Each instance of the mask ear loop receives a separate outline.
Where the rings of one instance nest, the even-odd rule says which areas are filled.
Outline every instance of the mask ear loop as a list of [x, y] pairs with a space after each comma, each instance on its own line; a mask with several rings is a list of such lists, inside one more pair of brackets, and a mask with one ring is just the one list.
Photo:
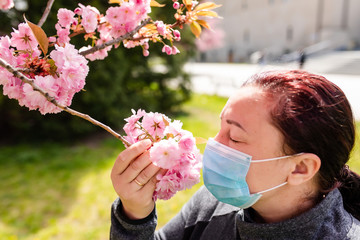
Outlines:
[[260, 163], [265, 162], [278, 160], [287, 158], [297, 156], [303, 154], [303, 151], [302, 153], [292, 154], [294, 155], [284, 156], [278, 157], [265, 159], [259, 160], [251, 160], [251, 163]]
[[287, 182], [285, 182], [281, 184], [266, 190], [261, 191], [256, 194], [262, 194], [267, 192], [281, 187], [287, 184]]
[[[270, 161], [273, 161], [287, 158], [300, 155], [304, 153], [302, 152], [303, 153], [299, 153], [292, 155], [288, 156], [284, 156], [280, 157], [272, 158], [260, 160], [252, 160], [251, 163], [258, 163]], [[269, 189], [258, 192], [256, 193], [258, 194], [262, 194], [273, 190], [281, 187], [287, 184], [287, 182], [285, 182]]]

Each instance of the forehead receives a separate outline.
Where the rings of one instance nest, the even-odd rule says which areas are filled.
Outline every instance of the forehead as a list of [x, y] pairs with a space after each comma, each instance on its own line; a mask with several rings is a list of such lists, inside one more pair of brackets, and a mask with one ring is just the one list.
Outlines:
[[245, 129], [249, 133], [253, 134], [254, 136], [258, 134], [272, 134], [278, 131], [272, 123], [270, 112], [273, 102], [266, 98], [266, 94], [258, 88], [252, 87], [242, 87], [237, 93], [230, 97], [221, 114], [221, 117], [225, 120], [230, 120], [235, 121], [241, 124]]
[[255, 115], [260, 115], [269, 117], [270, 112], [271, 102], [265, 97], [265, 93], [257, 87], [241, 87], [235, 94], [230, 97], [223, 110], [223, 114], [231, 112], [233, 117], [238, 116], [245, 115], [243, 114], [250, 115], [248, 114]]

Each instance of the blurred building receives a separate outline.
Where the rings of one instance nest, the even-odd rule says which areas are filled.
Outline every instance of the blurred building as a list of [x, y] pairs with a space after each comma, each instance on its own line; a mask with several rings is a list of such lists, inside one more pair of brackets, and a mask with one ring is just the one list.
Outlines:
[[224, 30], [225, 34], [223, 46], [220, 48], [207, 51], [202, 54], [202, 59], [206, 61], [229, 62], [237, 62], [263, 60], [277, 60], [283, 57], [294, 58], [294, 53], [300, 50], [305, 50], [309, 54], [328, 50], [329, 49], [352, 49], [360, 45], [360, 0], [354, 0], [236, 0], [213, 0], [218, 4], [223, 4], [217, 11], [223, 18], [218, 25]]

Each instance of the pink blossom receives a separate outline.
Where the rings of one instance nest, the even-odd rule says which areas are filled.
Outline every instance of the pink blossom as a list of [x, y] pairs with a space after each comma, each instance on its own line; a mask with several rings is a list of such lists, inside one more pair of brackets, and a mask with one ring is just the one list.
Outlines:
[[98, 25], [97, 13], [92, 10], [92, 8], [88, 7], [84, 8], [83, 9], [81, 17], [82, 17], [81, 23], [87, 33], [90, 33], [95, 31]]
[[[9, 64], [13, 66], [16, 66], [16, 59], [13, 54], [14, 54], [14, 51], [11, 47], [10, 49], [11, 43], [11, 41], [9, 37], [7, 36], [2, 36], [4, 37], [0, 37], [0, 57], [4, 60]], [[8, 72], [7, 70], [6, 72]]]
[[71, 89], [77, 92], [84, 88], [85, 84], [85, 80], [88, 71], [84, 69], [79, 66], [78, 67], [78, 69], [76, 66], [72, 67], [64, 68], [61, 73], [59, 79], [59, 84], [61, 84], [63, 88], [67, 89]]
[[200, 182], [200, 170], [193, 167], [192, 168], [188, 168], [188, 170], [185, 174], [182, 182], [183, 184], [184, 189], [189, 189], [194, 185]]
[[61, 24], [56, 24], [55, 27], [57, 31], [58, 38], [57, 41], [58, 39], [57, 43], [61, 46], [65, 46], [64, 45], [70, 42], [70, 36], [69, 38], [70, 30], [69, 28], [63, 28], [59, 25]]
[[216, 26], [218, 22], [216, 19], [207, 22], [212, 26], [212, 30], [206, 29], [205, 28], [200, 37], [195, 40], [196, 45], [199, 51], [202, 52], [222, 47], [224, 42], [225, 32], [220, 28]]
[[121, 15], [121, 7], [109, 7], [106, 12], [105, 19], [114, 27], [118, 27], [124, 22]]
[[166, 126], [164, 120], [165, 116], [163, 114], [157, 113], [152, 113], [152, 112], [146, 115], [145, 115], [142, 121], [142, 125], [145, 130], [154, 138], [162, 138], [164, 135], [164, 131]]
[[[166, 174], [157, 176], [158, 181], [153, 195], [153, 199], [162, 199], [166, 200], [172, 197], [177, 192], [189, 188], [200, 181], [201, 161], [201, 155], [199, 149], [196, 147], [195, 140], [191, 132], [182, 129], [182, 123], [177, 120], [172, 121], [166, 115], [151, 112], [147, 113], [141, 109], [136, 112], [132, 110], [133, 115], [125, 119], [127, 123], [125, 124], [124, 129], [126, 133], [125, 139], [132, 144], [142, 139], [149, 138], [153, 141], [153, 146], [149, 149], [150, 159], [154, 165], [158, 166], [163, 169], [167, 169]], [[155, 133], [160, 129], [160, 133]]]
[[[103, 49], [102, 49], [90, 54], [87, 54], [85, 57], [91, 61], [100, 60], [101, 60], [105, 59], [108, 55], [108, 51], [110, 51], [112, 47], [113, 46], [110, 46]], [[91, 48], [90, 44], [89, 46], [85, 47], [85, 46], [79, 49], [80, 52], [85, 51]], [[100, 45], [105, 42], [101, 39], [99, 39], [96, 45]]]
[[37, 48], [30, 52], [22, 52], [17, 55], [15, 59], [16, 60], [16, 64], [15, 65], [19, 66], [23, 66], [29, 59], [33, 59], [39, 57], [41, 53], [41, 51]]
[[[9, 71], [2, 67], [0, 67], [0, 85], [5, 85], [9, 83], [9, 79], [13, 77], [12, 73], [9, 72]], [[1, 58], [1, 54], [0, 56]]]
[[146, 112], [140, 109], [136, 112], [132, 108], [132, 111], [133, 115], [128, 118], [125, 119], [126, 123], [123, 129], [124, 129], [125, 133], [132, 139], [130, 142], [137, 142], [139, 139], [139, 135], [143, 134], [143, 132], [144, 131], [140, 130], [140, 125], [139, 127], [138, 122], [146, 113]]
[[162, 52], [164, 52], [168, 55], [172, 55], [172, 48], [168, 45], [164, 45], [163, 49], [162, 47]]
[[149, 45], [148, 42], [144, 42], [143, 46], [145, 50], [148, 50], [149, 49]]
[[170, 169], [177, 165], [178, 163], [177, 159], [180, 159], [180, 155], [181, 153], [179, 149], [179, 145], [177, 143], [174, 139], [171, 139], [167, 140], [162, 140], [159, 142], [155, 142], [153, 146], [150, 150], [150, 160], [157, 166], [166, 169]]
[[13, 7], [14, 7], [14, 5], [13, 0], [0, 0], [0, 9], [7, 10]]
[[97, 30], [100, 34], [100, 39], [104, 42], [106, 42], [112, 40], [111, 34], [110, 33], [111, 29], [104, 24], [103, 25], [99, 25]]
[[54, 50], [50, 53], [50, 57], [54, 60], [56, 65], [60, 71], [65, 68], [81, 66], [84, 64], [87, 64], [87, 60], [81, 55], [78, 54], [78, 51], [73, 44], [67, 44], [63, 47], [62, 47], [55, 45], [56, 50]]
[[181, 35], [179, 31], [178, 30], [174, 30], [173, 32], [174, 38], [176, 41], [180, 41], [181, 39]]
[[[24, 84], [23, 91], [24, 89], [24, 95], [23, 104], [31, 110], [34, 110], [39, 109], [39, 110], [42, 114], [51, 113], [57, 113], [61, 111], [61, 109], [57, 108], [55, 105], [50, 102], [42, 95], [37, 91], [34, 91], [32, 87], [28, 84]], [[37, 85], [46, 92], [52, 97], [55, 97], [59, 88], [56, 84], [55, 78], [50, 75], [44, 77], [40, 76], [35, 76], [34, 82]]]
[[85, 79], [89, 71], [89, 67], [87, 65], [88, 61], [83, 56], [79, 54], [77, 49], [75, 49], [74, 45], [69, 44], [65, 44], [64, 48], [56, 45], [56, 49], [50, 53], [50, 57], [54, 60], [56, 65], [58, 69], [58, 73], [60, 74], [59, 79], [59, 84], [61, 84], [61, 87], [67, 89], [71, 89], [77, 92], [83, 88], [85, 84]]
[[11, 46], [15, 47], [19, 50], [31, 50], [37, 48], [38, 44], [29, 26], [25, 23], [20, 23], [18, 26], [18, 30], [14, 29], [14, 30], [11, 34]]
[[196, 144], [195, 139], [189, 131], [189, 134], [187, 134], [182, 137], [181, 138], [179, 142], [179, 145], [180, 149], [184, 150], [185, 151], [191, 151]]
[[8, 96], [11, 99], [20, 99], [23, 97], [23, 93], [22, 86], [23, 84], [21, 80], [15, 77], [11, 77], [6, 80], [8, 80], [6, 84], [3, 85], [3, 94]]
[[48, 38], [49, 42], [49, 43], [53, 43], [56, 42], [56, 37], [50, 37]]
[[113, 28], [112, 26], [110, 33], [113, 38], [117, 38], [125, 34], [126, 34], [126, 32], [125, 28], [121, 26], [119, 27], [114, 26]]
[[73, 11], [64, 8], [60, 8], [57, 14], [58, 22], [61, 26], [65, 28], [69, 28], [71, 24], [77, 21], [75, 17], [73, 16], [75, 15]]
[[161, 36], [162, 35], [165, 36], [168, 32], [166, 26], [163, 21], [155, 21], [154, 25], [155, 24], [157, 28], [157, 30]]
[[174, 46], [170, 49], [172, 50], [171, 54], [174, 55], [178, 54], [179, 53], [181, 52], [176, 48], [178, 47]]
[[157, 176], [158, 183], [157, 183], [154, 195], [155, 197], [160, 199], [167, 200], [174, 196], [177, 191], [182, 190], [184, 189], [182, 185], [182, 181], [183, 179], [180, 173], [174, 170], [168, 170], [166, 174], [163, 176]]
[[175, 9], [179, 9], [180, 7], [180, 3], [178, 2], [174, 2], [173, 5], [174, 10]]
[[146, 57], [150, 55], [148, 54], [150, 54], [148, 50], [144, 49], [143, 50], [143, 56]]
[[182, 135], [182, 127], [183, 123], [179, 120], [175, 120], [168, 125], [170, 126], [167, 126], [164, 132], [164, 135], [168, 135], [168, 134], [172, 135], [175, 139], [179, 140]]
[[[77, 7], [74, 11], [74, 13], [80, 16], [81, 16], [82, 12], [83, 11], [81, 7]], [[79, 5], [80, 5], [80, 4], [79, 3]], [[82, 6], [83, 6], [83, 5], [82, 4]]]
[[127, 21], [124, 25], [124, 27], [126, 32], [130, 32], [130, 31], [134, 30], [139, 23], [139, 21], [137, 21], [136, 19], [132, 21]]
[[151, 8], [150, 5], [151, 1], [149, 0], [134, 0], [134, 5], [136, 10], [139, 14], [140, 16], [141, 14], [141, 18], [142, 18], [146, 17], [143, 15], [146, 15], [151, 12]]

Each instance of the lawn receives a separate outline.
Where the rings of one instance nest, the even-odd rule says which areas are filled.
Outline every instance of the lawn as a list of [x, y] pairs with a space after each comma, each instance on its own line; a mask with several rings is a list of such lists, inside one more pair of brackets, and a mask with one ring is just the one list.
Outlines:
[[[109, 175], [114, 161], [117, 155], [123, 148], [122, 143], [111, 136], [96, 143], [91, 142], [62, 145], [56, 144], [26, 145], [0, 147], [0, 211], [1, 215], [0, 222], [0, 239], [23, 239], [27, 240], [42, 239], [108, 239], [110, 224], [110, 207], [116, 195], [112, 187]], [[184, 123], [184, 128], [193, 132], [195, 136], [207, 138], [215, 135], [219, 124], [218, 115], [226, 101], [224, 98], [194, 95], [193, 99], [183, 106], [183, 113], [176, 117]], [[177, 213], [180, 208], [199, 187], [201, 183], [190, 190], [181, 192], [169, 201], [158, 201], [159, 226], [164, 224]], [[205, 146], [199, 146], [202, 150]]]
[[[39, 239], [43, 240], [50, 239], [108, 239], [110, 223], [110, 207], [116, 195], [112, 188], [109, 176], [114, 160], [123, 147], [119, 141], [111, 137], [95, 142], [91, 142], [62, 145], [57, 144], [25, 145], [6, 147], [0, 147], [0, 211], [1, 215], [0, 224], [0, 239], [22, 239], [29, 240]], [[219, 126], [219, 114], [226, 100], [222, 98], [195, 94], [191, 101], [184, 105], [182, 114], [176, 117], [184, 123], [184, 128], [193, 132], [195, 136], [207, 138], [215, 135]], [[181, 207], [202, 184], [201, 182], [191, 189], [179, 193], [169, 201], [158, 201], [157, 206], [160, 227], [176, 214]], [[360, 173], [360, 150], [357, 145], [352, 155], [351, 167]], [[203, 151], [204, 145], [199, 146]]]

